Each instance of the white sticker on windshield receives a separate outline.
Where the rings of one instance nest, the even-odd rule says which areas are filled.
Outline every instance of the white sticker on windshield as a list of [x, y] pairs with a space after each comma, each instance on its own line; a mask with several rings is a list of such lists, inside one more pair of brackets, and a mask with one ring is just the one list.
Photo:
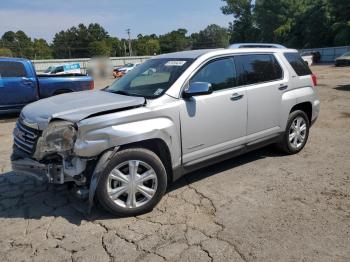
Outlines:
[[158, 89], [154, 92], [154, 95], [156, 96], [160, 95], [163, 91], [164, 90], [160, 88]]
[[187, 62], [185, 61], [169, 61], [164, 65], [167, 66], [182, 66]]

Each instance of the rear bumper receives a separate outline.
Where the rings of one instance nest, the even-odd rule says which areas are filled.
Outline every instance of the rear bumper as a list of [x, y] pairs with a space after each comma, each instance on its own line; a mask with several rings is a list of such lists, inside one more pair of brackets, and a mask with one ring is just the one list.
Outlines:
[[320, 102], [317, 98], [317, 100], [314, 100], [313, 103], [311, 123], [312, 126], [316, 121], [319, 115], [320, 109]]

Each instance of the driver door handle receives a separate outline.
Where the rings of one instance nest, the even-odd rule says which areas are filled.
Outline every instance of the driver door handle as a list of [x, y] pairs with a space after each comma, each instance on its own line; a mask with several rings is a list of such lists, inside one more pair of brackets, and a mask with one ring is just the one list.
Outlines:
[[288, 88], [288, 85], [285, 85], [281, 84], [278, 89], [280, 90], [284, 90]]
[[239, 100], [239, 99], [243, 98], [244, 95], [242, 94], [234, 93], [231, 97], [230, 99], [233, 101]]
[[27, 85], [31, 85], [32, 83], [32, 82], [29, 78], [25, 77], [22, 77], [22, 82]]

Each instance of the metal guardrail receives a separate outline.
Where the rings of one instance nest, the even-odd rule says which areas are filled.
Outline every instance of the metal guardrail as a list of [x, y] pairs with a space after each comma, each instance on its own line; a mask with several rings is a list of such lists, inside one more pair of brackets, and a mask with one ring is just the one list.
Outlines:
[[[51, 66], [59, 66], [64, 64], [68, 64], [79, 63], [81, 68], [83, 72], [87, 72], [85, 71], [92, 66], [93, 59], [89, 58], [78, 58], [76, 59], [61, 59], [39, 60], [32, 60], [33, 63], [37, 72], [41, 73]], [[114, 66], [121, 66], [128, 63], [138, 63], [143, 62], [148, 59], [152, 57], [148, 56], [133, 56], [131, 57], [110, 57], [109, 60], [109, 66], [113, 67]]]
[[321, 56], [321, 58], [320, 62], [334, 62], [336, 58], [340, 56], [344, 53], [346, 52], [350, 52], [350, 46], [342, 46], [338, 47], [334, 47], [318, 48], [303, 49], [299, 50], [302, 54], [302, 52], [312, 51], [316, 51], [320, 52]]

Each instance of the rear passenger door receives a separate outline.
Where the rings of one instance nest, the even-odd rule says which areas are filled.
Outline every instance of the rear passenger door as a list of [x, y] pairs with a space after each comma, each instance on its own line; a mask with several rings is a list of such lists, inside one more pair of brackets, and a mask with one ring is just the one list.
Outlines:
[[35, 79], [29, 78], [23, 63], [15, 61], [0, 61], [0, 107], [7, 108], [13, 108], [20, 107], [33, 101], [37, 100], [37, 95], [36, 84]]
[[247, 138], [247, 142], [274, 135], [280, 131], [280, 115], [282, 96], [283, 92], [288, 88], [287, 83], [287, 79], [285, 79], [282, 68], [274, 54], [244, 54], [235, 56], [236, 65], [240, 75], [239, 80], [240, 84], [246, 87], [248, 102]]

